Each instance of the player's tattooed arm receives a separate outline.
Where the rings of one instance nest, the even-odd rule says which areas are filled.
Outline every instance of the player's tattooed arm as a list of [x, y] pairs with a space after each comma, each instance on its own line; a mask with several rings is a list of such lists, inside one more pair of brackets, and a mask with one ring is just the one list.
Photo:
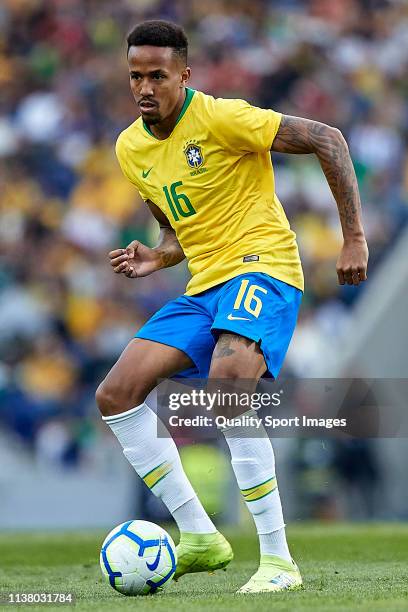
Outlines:
[[160, 233], [158, 245], [153, 249], [160, 257], [161, 268], [170, 267], [178, 264], [186, 257], [177, 239], [175, 232], [171, 227], [161, 226], [160, 229]]
[[159, 241], [157, 245], [153, 250], [159, 255], [161, 268], [170, 267], [178, 264], [186, 257], [179, 243], [174, 230], [171, 226], [165, 214], [152, 202], [148, 199], [147, 204], [150, 210], [160, 225], [160, 230]]
[[343, 230], [345, 237], [353, 235], [364, 236], [361, 218], [361, 206], [357, 181], [347, 144], [339, 130], [319, 122], [285, 115], [281, 119], [281, 124], [272, 146], [272, 151], [297, 154], [306, 153], [314, 153], [318, 158], [338, 206]]
[[344, 240], [344, 245], [337, 263], [337, 273], [340, 284], [359, 284], [360, 281], [365, 280], [368, 260], [368, 251], [362, 223], [361, 204], [357, 180], [347, 144], [341, 132], [337, 129], [322, 123], [298, 117], [283, 115], [280, 125], [272, 146], [272, 151], [284, 153], [301, 154], [313, 153], [317, 156], [333, 195], [337, 204]]
[[162, 268], [173, 266], [182, 261], [185, 257], [184, 253], [177, 239], [174, 231], [171, 227], [166, 217], [155, 204], [149, 201], [147, 203], [152, 213], [160, 224], [160, 233], [158, 245], [152, 249], [137, 240], [132, 241], [125, 249], [117, 249], [109, 253], [110, 262], [115, 273], [123, 274], [129, 278], [145, 277]]

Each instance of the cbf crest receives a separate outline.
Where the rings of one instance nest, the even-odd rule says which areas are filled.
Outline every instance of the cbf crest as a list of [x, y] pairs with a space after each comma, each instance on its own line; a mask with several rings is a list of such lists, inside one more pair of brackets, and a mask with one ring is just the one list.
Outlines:
[[184, 148], [184, 152], [188, 166], [193, 170], [190, 174], [193, 176], [196, 174], [199, 174], [206, 171], [206, 168], [201, 168], [205, 163], [202, 147], [195, 140], [191, 140], [186, 143]]
[[194, 169], [199, 167], [203, 165], [204, 159], [201, 146], [195, 141], [191, 141], [186, 143], [184, 151], [188, 165]]

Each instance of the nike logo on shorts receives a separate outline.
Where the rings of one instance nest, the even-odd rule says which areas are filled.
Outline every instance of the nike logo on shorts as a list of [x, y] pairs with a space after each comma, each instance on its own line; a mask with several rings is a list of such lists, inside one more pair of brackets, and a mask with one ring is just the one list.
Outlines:
[[244, 317], [234, 316], [231, 314], [229, 314], [227, 318], [229, 320], [242, 320], [251, 321], [251, 319], [249, 318]]

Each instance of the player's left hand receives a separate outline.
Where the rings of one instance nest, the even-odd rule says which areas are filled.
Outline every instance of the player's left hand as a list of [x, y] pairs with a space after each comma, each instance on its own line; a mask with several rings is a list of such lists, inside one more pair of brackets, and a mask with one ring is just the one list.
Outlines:
[[365, 237], [347, 239], [345, 240], [340, 254], [336, 266], [339, 284], [342, 285], [346, 284], [353, 285], [358, 285], [367, 279], [367, 269], [369, 253]]

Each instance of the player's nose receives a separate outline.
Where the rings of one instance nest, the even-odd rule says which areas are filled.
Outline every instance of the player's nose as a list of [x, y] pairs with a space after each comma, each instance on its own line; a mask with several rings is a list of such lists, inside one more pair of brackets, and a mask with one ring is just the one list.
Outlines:
[[150, 81], [146, 79], [143, 79], [140, 85], [140, 89], [139, 90], [141, 98], [145, 98], [152, 97], [154, 93], [153, 87]]

